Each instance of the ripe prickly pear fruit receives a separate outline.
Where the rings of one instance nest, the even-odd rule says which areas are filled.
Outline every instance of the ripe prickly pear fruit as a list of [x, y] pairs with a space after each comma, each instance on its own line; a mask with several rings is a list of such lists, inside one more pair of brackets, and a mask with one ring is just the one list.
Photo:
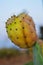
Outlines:
[[[11, 18], [7, 20], [6, 27], [7, 32], [8, 36], [11, 40], [11, 41], [17, 45], [18, 46], [22, 48], [25, 48], [33, 46], [37, 39], [36, 31], [34, 29], [33, 25], [31, 23], [27, 23], [27, 20], [20, 19], [23, 17], [19, 17], [20, 15], [19, 16], [15, 17], [17, 16], [12, 16]], [[23, 16], [26, 14], [22, 15]], [[25, 16], [24, 18], [26, 19]], [[29, 16], [28, 17], [29, 19]]]

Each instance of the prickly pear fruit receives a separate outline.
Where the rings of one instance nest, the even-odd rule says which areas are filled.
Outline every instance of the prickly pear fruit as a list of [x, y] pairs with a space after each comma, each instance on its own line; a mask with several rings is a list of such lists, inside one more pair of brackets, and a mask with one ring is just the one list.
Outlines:
[[[27, 14], [26, 17], [23, 17], [26, 14], [20, 15], [16, 17], [16, 16], [13, 16], [11, 18], [7, 20], [7, 23], [6, 23], [6, 30], [7, 30], [7, 34], [8, 34], [8, 36], [14, 44], [15, 43], [18, 46], [22, 48], [27, 48], [27, 47], [30, 47], [33, 46], [36, 40], [37, 40], [37, 35], [36, 35], [36, 32], [32, 24], [30, 23], [31, 22], [24, 19], [28, 19], [30, 17]], [[22, 16], [22, 17], [21, 17]], [[27, 18], [26, 18], [27, 17]]]

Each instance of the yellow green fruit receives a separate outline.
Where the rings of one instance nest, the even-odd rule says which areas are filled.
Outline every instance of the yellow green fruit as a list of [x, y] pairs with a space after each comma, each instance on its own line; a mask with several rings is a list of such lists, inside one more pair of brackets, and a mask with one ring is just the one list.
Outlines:
[[[29, 47], [29, 48], [33, 46], [37, 39], [36, 31], [35, 30], [33, 26], [30, 22], [28, 24], [26, 19], [25, 21], [26, 18], [24, 17], [20, 17], [21, 15], [17, 16], [13, 16], [9, 19], [8, 20], [6, 24], [6, 28], [8, 36], [13, 43], [22, 48], [26, 48]], [[26, 14], [22, 15], [23, 16]], [[28, 18], [29, 18], [29, 17], [28, 16]]]

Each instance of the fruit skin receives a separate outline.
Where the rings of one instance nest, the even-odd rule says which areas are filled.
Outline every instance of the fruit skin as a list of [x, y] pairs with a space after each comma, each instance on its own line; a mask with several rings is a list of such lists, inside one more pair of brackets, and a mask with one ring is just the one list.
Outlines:
[[[7, 20], [6, 27], [7, 32], [8, 36], [13, 43], [22, 48], [27, 48], [28, 46], [28, 48], [32, 47], [37, 39], [37, 35], [33, 24], [29, 21], [27, 21], [27, 20], [29, 17], [27, 14], [26, 17], [28, 17], [28, 18], [25, 18], [25, 16], [24, 16], [25, 14], [22, 14], [22, 18], [21, 15], [17, 16], [13, 16], [9, 19]], [[24, 17], [24, 18], [23, 18], [23, 17]]]
[[[36, 35], [36, 29], [35, 29], [35, 25], [33, 20], [32, 17], [27, 14], [28, 13], [22, 12], [21, 14], [18, 15], [18, 18], [20, 18], [23, 22], [22, 26], [24, 26], [25, 25], [25, 29], [26, 29], [26, 31], [24, 30], [24, 34], [27, 35], [29, 37], [28, 39], [28, 41], [30, 43], [29, 41], [31, 41], [32, 44], [32, 42], [35, 41], [37, 39], [37, 35]], [[25, 34], [26, 31], [30, 30], [30, 32], [29, 32], [31, 34], [30, 37], [27, 34]], [[36, 37], [34, 38], [31, 33], [33, 32], [35, 36], [36, 35]], [[34, 40], [32, 41], [32, 39], [29, 38], [33, 37]], [[31, 43], [29, 47], [31, 47]], [[25, 24], [27, 24], [27, 26]], [[26, 28], [28, 28], [27, 30]], [[27, 26], [29, 26], [27, 27]], [[29, 27], [29, 28], [28, 27]], [[26, 40], [27, 41], [27, 40]], [[33, 45], [33, 44], [32, 45]]]
[[27, 23], [32, 25], [36, 31], [34, 22], [31, 16], [24, 12], [23, 12], [19, 14], [18, 17], [23, 20], [27, 22]]

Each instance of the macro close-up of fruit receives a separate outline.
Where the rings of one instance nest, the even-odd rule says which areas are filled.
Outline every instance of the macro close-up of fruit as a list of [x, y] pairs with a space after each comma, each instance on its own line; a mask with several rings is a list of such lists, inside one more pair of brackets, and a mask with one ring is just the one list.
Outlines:
[[[42, 52], [43, 48], [43, 45], [39, 44], [41, 43], [39, 39], [38, 38], [36, 31], [35, 25], [32, 17], [26, 13], [24, 12], [20, 13], [20, 14], [16, 16], [17, 15], [14, 15], [9, 18], [6, 23], [6, 31], [9, 39], [16, 45], [21, 48], [29, 49], [29, 52], [32, 51], [31, 53], [33, 53], [33, 60], [34, 62], [32, 63], [36, 63], [33, 65], [35, 65], [39, 64], [37, 65], [42, 64], [43, 65], [43, 59], [42, 58], [43, 54], [43, 50]], [[25, 65], [30, 65], [28, 63]], [[36, 55], [36, 53], [37, 53], [37, 54]], [[30, 63], [31, 63], [31, 62], [30, 61]]]
[[28, 14], [24, 13], [22, 13], [17, 16], [13, 15], [15, 16], [10, 16], [12, 17], [8, 19], [6, 23], [6, 29], [8, 36], [14, 44], [15, 44], [21, 48], [28, 48], [32, 47], [35, 43], [37, 39], [37, 33], [36, 35], [35, 25], [33, 21], [32, 16], [31, 18]]
[[42, 12], [43, 8], [43, 1], [41, 0], [0, 0], [0, 65], [43, 65], [43, 10]]

